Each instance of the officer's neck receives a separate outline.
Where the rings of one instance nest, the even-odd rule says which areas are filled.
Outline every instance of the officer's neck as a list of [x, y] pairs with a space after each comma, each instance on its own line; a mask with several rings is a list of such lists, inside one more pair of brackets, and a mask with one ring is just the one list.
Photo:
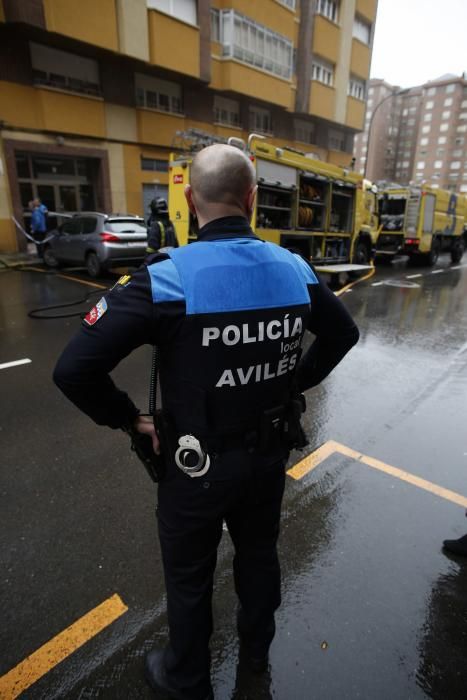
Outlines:
[[244, 208], [235, 205], [213, 204], [202, 211], [197, 210], [197, 216], [199, 229], [215, 220], [227, 217], [243, 217], [249, 222], [250, 218]]

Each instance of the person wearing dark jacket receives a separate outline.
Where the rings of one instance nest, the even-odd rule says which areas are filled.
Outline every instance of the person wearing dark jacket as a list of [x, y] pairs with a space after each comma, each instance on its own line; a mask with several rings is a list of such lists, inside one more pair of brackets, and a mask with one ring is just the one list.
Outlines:
[[[81, 329], [65, 349], [55, 369], [54, 380], [68, 398], [97, 423], [149, 435], [155, 452], [160, 452], [165, 464], [165, 475], [158, 487], [158, 526], [167, 593], [169, 638], [165, 649], [154, 649], [146, 657], [146, 676], [153, 688], [179, 700], [212, 700], [209, 643], [213, 627], [211, 603], [217, 552], [225, 521], [234, 546], [233, 577], [238, 600], [237, 625], [243, 654], [255, 671], [267, 670], [269, 648], [275, 633], [274, 614], [281, 602], [280, 571], [277, 551], [286, 462], [292, 448], [304, 444], [299, 421], [304, 402], [300, 393], [322, 382], [358, 340], [359, 332], [347, 310], [302, 257], [256, 236], [250, 226], [257, 188], [254, 166], [242, 151], [227, 145], [213, 145], [199, 152], [192, 163], [191, 184], [184, 189], [190, 210], [197, 216], [200, 228], [197, 242], [154, 256], [124, 284], [117, 284], [85, 318]], [[144, 418], [127, 394], [115, 386], [109, 373], [134, 349], [146, 343], [157, 346], [162, 415]], [[306, 329], [316, 336], [309, 349], [302, 354], [302, 342]]]
[[149, 254], [157, 253], [160, 249], [171, 248], [177, 248], [179, 245], [174, 225], [170, 219], [166, 200], [162, 198], [156, 198], [151, 201], [150, 207], [152, 211], [147, 223], [147, 229], [148, 239], [146, 252]]

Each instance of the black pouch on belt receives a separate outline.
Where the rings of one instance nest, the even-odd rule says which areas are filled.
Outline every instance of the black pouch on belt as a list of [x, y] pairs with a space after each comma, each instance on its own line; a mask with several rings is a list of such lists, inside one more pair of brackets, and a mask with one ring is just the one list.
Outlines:
[[306, 436], [301, 424], [301, 416], [306, 408], [306, 400], [303, 394], [300, 394], [290, 401], [287, 407], [286, 429], [285, 432], [287, 443], [290, 448], [300, 449], [309, 444]]
[[155, 453], [153, 447], [152, 438], [148, 435], [143, 434], [131, 427], [124, 430], [129, 434], [131, 441], [131, 448], [142, 463], [153, 482], [158, 483], [164, 478], [166, 470], [166, 460], [165, 456], [167, 451], [166, 426], [165, 420], [161, 411], [156, 411], [155, 423], [160, 445], [160, 454]]

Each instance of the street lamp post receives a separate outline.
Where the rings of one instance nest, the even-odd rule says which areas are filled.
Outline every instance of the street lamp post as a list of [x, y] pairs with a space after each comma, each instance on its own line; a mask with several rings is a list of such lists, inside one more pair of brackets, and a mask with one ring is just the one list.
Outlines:
[[394, 93], [389, 94], [385, 97], [377, 104], [372, 113], [369, 124], [367, 138], [367, 142], [364, 167], [364, 176], [366, 179], [367, 173], [368, 158], [370, 150], [370, 146], [371, 132], [374, 119], [377, 111], [381, 106], [383, 104], [391, 98], [395, 98], [410, 91], [410, 88], [407, 88]]

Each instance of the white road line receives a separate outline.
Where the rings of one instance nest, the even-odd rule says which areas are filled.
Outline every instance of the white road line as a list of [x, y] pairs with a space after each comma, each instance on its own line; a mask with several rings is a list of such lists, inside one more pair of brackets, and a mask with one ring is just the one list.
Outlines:
[[446, 271], [443, 269], [438, 269], [440, 270], [435, 270], [431, 271], [431, 274], [438, 274]]
[[32, 360], [28, 358], [26, 358], [19, 360], [0, 364], [0, 370], [20, 365], [27, 364], [32, 362]]
[[381, 282], [372, 283], [371, 287], [372, 286], [380, 286], [384, 284], [386, 282], [384, 281], [379, 281]]
[[453, 270], [457, 270], [460, 269], [464, 267], [463, 265], [459, 265], [457, 266], [453, 266], [449, 269]]
[[412, 279], [422, 277], [422, 274], [420, 273], [416, 273], [418, 274], [407, 275], [406, 278], [408, 279]]

